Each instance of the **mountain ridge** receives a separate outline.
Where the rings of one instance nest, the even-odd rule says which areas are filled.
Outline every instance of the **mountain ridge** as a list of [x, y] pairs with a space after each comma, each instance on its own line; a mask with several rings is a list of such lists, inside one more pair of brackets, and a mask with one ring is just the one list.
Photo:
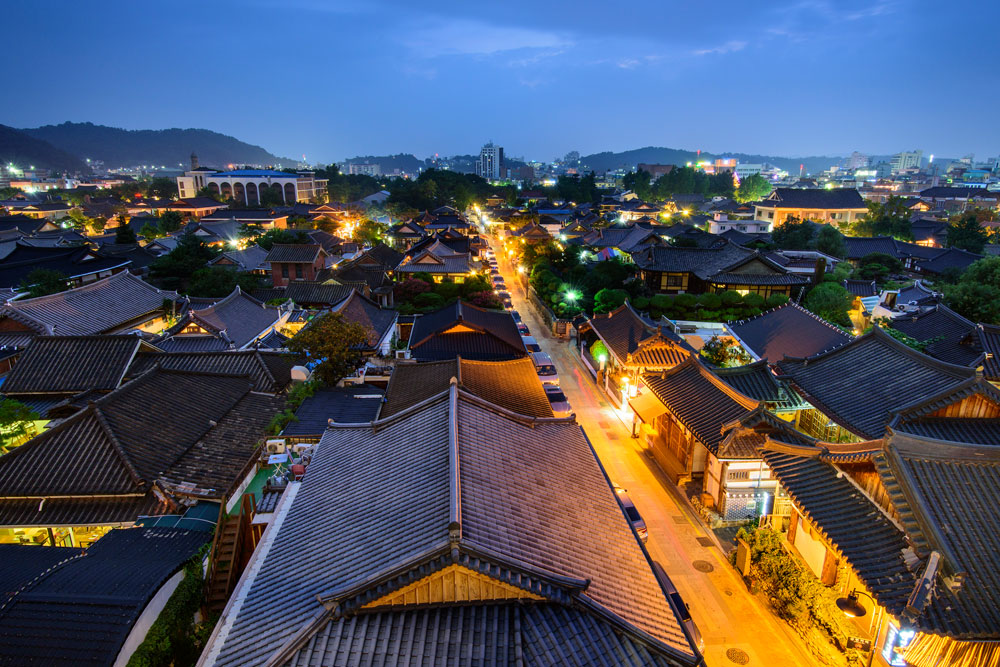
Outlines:
[[16, 128], [0, 124], [0, 163], [13, 164], [23, 169], [34, 167], [42, 168], [57, 172], [83, 173], [89, 170], [82, 159], [53, 145], [46, 141], [32, 136]]

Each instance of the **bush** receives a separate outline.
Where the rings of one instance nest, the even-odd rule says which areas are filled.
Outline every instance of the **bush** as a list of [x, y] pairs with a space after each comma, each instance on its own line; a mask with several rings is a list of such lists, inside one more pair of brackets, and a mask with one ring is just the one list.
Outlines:
[[643, 296], [637, 296], [631, 300], [632, 306], [637, 310], [641, 311], [645, 311], [649, 308], [651, 303], [651, 299]]
[[432, 292], [428, 292], [417, 295], [414, 299], [413, 302], [416, 307], [422, 310], [435, 310], [445, 305], [445, 299], [439, 294]]
[[788, 302], [789, 299], [787, 295], [779, 294], [773, 294], [766, 298], [766, 306], [769, 308], [775, 308], [779, 306], [783, 305]]
[[674, 297], [673, 304], [676, 309], [688, 311], [694, 309], [698, 303], [698, 299], [695, 295], [684, 293], [686, 294], [680, 294]]
[[727, 308], [732, 308], [743, 304], [743, 296], [738, 292], [734, 290], [727, 290], [719, 295], [723, 306]]
[[670, 311], [676, 302], [674, 298], [663, 294], [657, 294], [652, 297], [650, 301], [651, 307], [659, 311]]
[[753, 309], [760, 309], [764, 307], [765, 303], [765, 299], [760, 295], [756, 293], [750, 292], [742, 297], [743, 303], [746, 307]]
[[720, 295], [712, 293], [704, 293], [699, 296], [697, 300], [699, 306], [703, 309], [712, 311], [721, 309], [723, 301]]

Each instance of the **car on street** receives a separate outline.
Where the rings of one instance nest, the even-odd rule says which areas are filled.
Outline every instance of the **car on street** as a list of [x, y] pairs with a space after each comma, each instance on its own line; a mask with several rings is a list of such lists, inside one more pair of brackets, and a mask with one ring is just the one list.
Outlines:
[[529, 353], [537, 352], [541, 352], [541, 348], [537, 341], [531, 336], [523, 336], [522, 334], [521, 338], [526, 348]]
[[498, 268], [494, 266], [490, 270], [491, 275], [498, 275], [501, 273], [500, 272]]
[[496, 291], [497, 296], [502, 300], [511, 300], [511, 294], [503, 288], [501, 288]]
[[531, 355], [538, 376], [543, 385], [559, 385], [559, 378], [557, 370], [551, 358], [544, 352], [534, 352]]
[[614, 488], [617, 498], [630, 522], [643, 543], [647, 542], [648, 536], [648, 530], [646, 524], [628, 495], [627, 490], [615, 484]]
[[510, 313], [515, 322], [520, 322], [523, 320], [522, 319], [518, 311], [514, 310], [511, 310]]
[[502, 303], [505, 309], [505, 310], [509, 311], [513, 309], [513, 304], [511, 299], [508, 295], [507, 297], [500, 297]]
[[527, 325], [520, 321], [516, 323], [519, 334], [523, 336], [527, 336], [531, 335], [530, 330]]
[[677, 618], [686, 629], [694, 644], [698, 647], [699, 651], [704, 651], [705, 643], [699, 629], [692, 619], [688, 605], [683, 599], [659, 562], [653, 560], [653, 569], [656, 576], [665, 592]]
[[555, 417], [568, 417], [571, 413], [571, 407], [563, 392], [559, 386], [553, 385], [544, 385], [544, 390], [549, 401]]

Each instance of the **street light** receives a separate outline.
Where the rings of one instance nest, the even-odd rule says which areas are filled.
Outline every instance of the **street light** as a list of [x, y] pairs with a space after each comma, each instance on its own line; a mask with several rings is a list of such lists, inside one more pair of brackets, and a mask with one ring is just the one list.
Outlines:
[[[853, 588], [846, 597], [837, 598], [835, 602], [837, 607], [848, 617], [853, 618], [860, 618], [865, 616], [867, 611], [859, 601], [858, 596], [863, 595], [872, 601], [873, 605], [878, 606], [878, 604], [874, 597], [867, 593]], [[867, 666], [871, 667], [874, 655], [878, 648], [878, 644], [881, 632], [882, 618], [882, 608], [879, 607], [879, 616], [876, 622], [876, 633], [868, 657]]]
[[574, 290], [567, 290], [566, 297], [571, 303], [576, 301], [579, 297], [579, 293]]

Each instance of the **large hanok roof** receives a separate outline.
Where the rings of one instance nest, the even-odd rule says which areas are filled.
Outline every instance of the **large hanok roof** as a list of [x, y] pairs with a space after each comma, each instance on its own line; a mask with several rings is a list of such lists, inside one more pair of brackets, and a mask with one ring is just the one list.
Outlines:
[[[278, 308], [267, 306], [243, 291], [237, 286], [231, 294], [207, 307], [198, 309], [192, 308], [169, 332], [180, 341], [187, 337], [177, 334], [192, 323], [207, 331], [209, 335], [222, 340], [226, 345], [238, 349], [248, 345], [281, 320], [282, 314]], [[182, 351], [196, 351], [186, 349]]]
[[[0, 458], [0, 525], [82, 525], [134, 520], [138, 514], [122, 516], [118, 508], [134, 511], [138, 502], [147, 511], [156, 504], [152, 486], [185, 485], [178, 470], [189, 469], [192, 451], [202, 449], [209, 457], [198, 462], [197, 479], [192, 480], [192, 491], [209, 488], [219, 491], [212, 497], [221, 497], [234, 480], [218, 457], [222, 456], [243, 466], [254, 456], [253, 438], [229, 437], [249, 426], [259, 426], [259, 438], [271, 416], [279, 410], [282, 400], [250, 393], [253, 386], [248, 377], [202, 374], [154, 369], [95, 401], [82, 410]], [[96, 517], [86, 501], [101, 504]], [[25, 501], [34, 509], [33, 517], [24, 513]], [[78, 511], [68, 511], [64, 504]]]
[[353, 290], [348, 297], [334, 308], [334, 312], [338, 312], [348, 321], [362, 325], [368, 332], [368, 343], [371, 348], [376, 348], [394, 326], [398, 314], [397, 310], [380, 307], [377, 303]]
[[188, 352], [141, 352], [128, 370], [128, 378], [137, 377], [157, 365], [167, 370], [246, 376], [253, 382], [255, 391], [270, 393], [280, 393], [291, 383], [291, 369], [294, 363], [287, 355], [277, 352], [254, 350], [226, 350], [222, 351]]
[[884, 254], [899, 259], [905, 257], [896, 240], [890, 236], [868, 237], [854, 237], [846, 236], [844, 241], [847, 252], [846, 258], [852, 260], [860, 259], [871, 254]]
[[680, 338], [668, 330], [652, 327], [626, 303], [613, 311], [590, 318], [587, 325], [595, 331], [620, 364], [650, 368], [669, 368], [677, 365], [693, 354], [692, 348]]
[[900, 432], [945, 441], [989, 445], [1000, 445], [1000, 390], [981, 377], [972, 377], [967, 380], [937, 393], [923, 396], [915, 402], [897, 409], [889, 425], [891, 431]]
[[0, 287], [18, 287], [33, 270], [41, 268], [59, 272], [71, 279], [129, 266], [130, 260], [119, 257], [109, 257], [93, 250], [87, 246], [71, 246], [41, 247], [22, 241], [17, 241], [13, 250], [0, 261]]
[[447, 389], [452, 378], [457, 379], [460, 387], [472, 394], [513, 412], [532, 417], [553, 417], [553, 411], [537, 375], [533, 361], [527, 357], [514, 360], [492, 362], [468, 360], [460, 358], [414, 364], [396, 364], [386, 390], [385, 402], [379, 414], [379, 418], [387, 418]]
[[778, 380], [771, 371], [765, 359], [752, 363], [730, 368], [713, 368], [714, 373], [728, 385], [745, 396], [767, 404], [770, 408], [777, 411], [794, 410], [802, 407], [803, 400], [784, 382]]
[[799, 510], [816, 528], [849, 562], [865, 586], [891, 614], [899, 616], [916, 583], [915, 575], [907, 568], [904, 551], [909, 547], [903, 530], [854, 483], [833, 464], [822, 460], [825, 450], [816, 446], [796, 446], [768, 441], [760, 453], [771, 472], [792, 499]]
[[959, 248], [951, 247], [940, 251], [932, 257], [923, 261], [918, 262], [917, 268], [926, 273], [939, 274], [949, 269], [955, 269], [963, 271], [977, 261], [983, 259], [983, 255], [975, 254]]
[[286, 263], [301, 263], [312, 264], [321, 255], [326, 254], [321, 245], [317, 244], [274, 244], [264, 260], [269, 263], [273, 262]]
[[981, 323], [977, 325], [977, 332], [981, 348], [985, 355], [983, 363], [984, 369], [984, 377], [989, 380], [994, 381], [1000, 380], [1000, 326], [984, 324]]
[[411, 330], [409, 346], [412, 356], [421, 361], [449, 359], [459, 356], [468, 359], [487, 361], [498, 361], [519, 358], [527, 354], [515, 322], [509, 313], [482, 309], [461, 301], [457, 301], [436, 311], [417, 317]]
[[59, 335], [85, 335], [112, 332], [163, 308], [165, 302], [178, 300], [177, 292], [160, 290], [126, 271], [86, 285], [62, 292], [36, 298], [12, 301], [0, 310], [0, 317], [10, 317], [24, 322], [42, 334]]
[[788, 188], [778, 187], [768, 197], [756, 204], [759, 207], [787, 208], [800, 209], [844, 209], [867, 210], [865, 201], [857, 190], [852, 188], [816, 189]]
[[973, 376], [974, 369], [948, 364], [921, 353], [896, 340], [879, 327], [874, 327], [871, 332], [837, 348], [808, 357], [788, 357], [778, 362], [779, 372], [789, 377], [808, 401], [841, 426], [864, 438], [881, 438], [894, 411], [923, 397], [945, 390]]
[[326, 430], [330, 420], [342, 423], [364, 423], [374, 421], [377, 417], [383, 402], [384, 389], [368, 384], [320, 388], [311, 396], [305, 399], [295, 413], [296, 418], [283, 429], [282, 435], [319, 438]]
[[[0, 650], [6, 664], [113, 664], [136, 621], [161, 586], [190, 559], [211, 536], [208, 532], [159, 528], [113, 529], [87, 549], [42, 548], [18, 545], [0, 545], [0, 558], [5, 563], [30, 559], [35, 565], [34, 571], [17, 584], [16, 594], [0, 605]], [[51, 564], [45, 551], [60, 555], [59, 562]]]
[[722, 426], [739, 419], [749, 411], [758, 407], [760, 401], [742, 394], [715, 375], [694, 356], [677, 366], [662, 373], [643, 374], [642, 381], [646, 386], [678, 421], [686, 427], [711, 453], [716, 453], [723, 438]]
[[900, 315], [892, 320], [891, 327], [921, 342], [933, 339], [940, 339], [928, 344], [925, 351], [928, 355], [946, 362], [961, 365], [973, 365], [981, 359], [983, 354], [976, 331], [976, 324], [942, 304], [936, 304], [932, 309]]
[[[875, 462], [883, 484], [919, 557], [926, 559], [933, 550], [942, 557], [927, 595], [913, 604], [916, 624], [921, 629], [960, 639], [1000, 640], [1000, 557], [995, 546], [1000, 539], [1000, 522], [994, 502], [1000, 491], [1000, 447], [950, 443], [897, 433], [891, 436]], [[943, 579], [948, 579], [953, 586], [946, 585]]]
[[[307, 654], [314, 664], [336, 664], [339, 644], [360, 646], [360, 631], [376, 630], [387, 639], [389, 622], [402, 622], [401, 632], [416, 639], [360, 649], [359, 660], [381, 653], [402, 662], [426, 660], [425, 647], [459, 648], [463, 632], [471, 632], [471, 647], [506, 649], [520, 640], [522, 656], [540, 656], [526, 664], [587, 663], [608, 660], [609, 647], [625, 644], [663, 664], [694, 664], [699, 660], [684, 633], [581, 428], [571, 419], [527, 419], [461, 392], [454, 384], [449, 390], [391, 418], [370, 424], [334, 426], [325, 434], [313, 458], [309, 473], [284, 510], [287, 514], [274, 527], [274, 541], [226, 614], [208, 653], [210, 665], [304, 664]], [[451, 573], [491, 582], [488, 587], [469, 589], [463, 606], [441, 602], [407, 608], [408, 592], [425, 581]], [[461, 631], [439, 620], [473, 622]], [[507, 664], [494, 654], [483, 657], [483, 664]], [[514, 621], [520, 628], [492, 624]], [[327, 643], [332, 634], [341, 642]], [[588, 630], [574, 637], [573, 629]]]
[[756, 357], [774, 364], [786, 356], [803, 357], [809, 356], [838, 347], [852, 340], [850, 335], [793, 302], [789, 301], [781, 306], [745, 320], [732, 321], [727, 324], [729, 331]]
[[88, 390], [109, 391], [118, 387], [138, 350], [146, 344], [136, 336], [118, 335], [98, 336], [39, 336], [34, 338], [3, 383], [4, 395], [39, 394], [72, 394]]

